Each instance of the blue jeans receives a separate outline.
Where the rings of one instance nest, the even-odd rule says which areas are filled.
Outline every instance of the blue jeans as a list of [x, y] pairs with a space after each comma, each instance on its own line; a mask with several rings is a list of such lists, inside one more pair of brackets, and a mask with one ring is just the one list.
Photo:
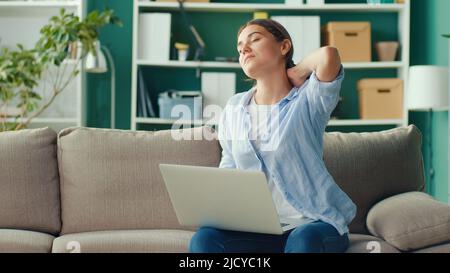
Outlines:
[[340, 235], [336, 229], [331, 225], [322, 221], [318, 220], [288, 231], [281, 235], [275, 235], [224, 230], [208, 227], [203, 227], [199, 228], [190, 241], [189, 250], [192, 253], [241, 253], [245, 252], [260, 253], [341, 253], [347, 250], [349, 243], [348, 234]]

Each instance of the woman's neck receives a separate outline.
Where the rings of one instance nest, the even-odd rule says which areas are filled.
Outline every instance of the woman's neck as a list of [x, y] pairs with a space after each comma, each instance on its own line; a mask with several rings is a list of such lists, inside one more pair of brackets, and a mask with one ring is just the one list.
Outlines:
[[266, 73], [263, 77], [257, 79], [255, 98], [255, 103], [265, 105], [270, 105], [275, 104], [285, 97], [293, 87], [288, 78], [285, 70], [281, 69], [275, 72]]

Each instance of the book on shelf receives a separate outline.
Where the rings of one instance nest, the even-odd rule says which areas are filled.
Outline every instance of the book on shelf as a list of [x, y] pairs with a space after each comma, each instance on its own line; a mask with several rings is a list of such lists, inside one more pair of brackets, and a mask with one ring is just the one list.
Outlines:
[[147, 87], [145, 83], [142, 71], [139, 67], [138, 72], [138, 94], [137, 113], [138, 117], [154, 117], [156, 116], [151, 102], [150, 95], [147, 89]]

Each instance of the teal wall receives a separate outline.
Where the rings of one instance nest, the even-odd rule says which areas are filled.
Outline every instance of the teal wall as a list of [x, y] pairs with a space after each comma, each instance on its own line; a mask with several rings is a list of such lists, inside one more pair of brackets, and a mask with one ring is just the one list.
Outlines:
[[[411, 25], [411, 65], [448, 65], [448, 41], [440, 35], [446, 33], [450, 33], [450, 17], [448, 13], [450, 10], [450, 1], [446, 0], [412, 0]], [[448, 118], [448, 111], [443, 112], [434, 112], [430, 124], [428, 113], [418, 112], [410, 112], [410, 122], [416, 124], [423, 133], [423, 152], [426, 169], [429, 170], [430, 162], [430, 152], [429, 145], [430, 139], [432, 144], [431, 154], [432, 158], [432, 164], [435, 171], [434, 177], [430, 177], [429, 171], [426, 172], [427, 187], [427, 191], [439, 200], [446, 202], [448, 201]], [[431, 138], [428, 132], [431, 124], [432, 129]]]
[[[131, 97], [132, 45], [132, 24], [133, 4], [133, 0], [88, 0], [88, 12], [96, 9], [103, 10], [107, 7], [114, 10], [116, 15], [123, 21], [123, 27], [111, 26], [106, 26], [101, 30], [100, 37], [101, 42], [104, 46], [108, 47], [115, 61], [116, 73], [116, 128], [125, 129], [130, 129]], [[110, 91], [111, 74], [110, 72], [103, 74], [87, 74], [87, 126], [92, 127], [106, 128], [110, 127]]]
[[450, 18], [449, 14], [450, 8], [450, 1], [446, 0], [412, 0], [411, 23], [411, 42], [412, 46], [411, 51], [411, 65], [421, 64], [440, 65], [448, 65], [448, 44], [446, 39], [440, 35], [450, 33]]
[[[116, 117], [116, 128], [129, 129], [131, 116], [131, 87], [132, 25], [133, 0], [89, 0], [88, 10], [101, 9], [109, 7], [115, 10], [124, 23], [123, 28], [109, 26], [101, 31], [101, 40], [103, 44], [110, 48], [116, 63], [117, 74]], [[450, 0], [412, 0], [411, 23], [411, 65], [428, 64], [447, 65], [448, 61], [447, 41], [441, 37], [441, 33], [450, 33], [450, 17], [447, 13], [450, 9]], [[204, 14], [193, 15], [192, 20], [210, 47], [206, 58], [211, 59], [219, 53], [229, 55], [234, 55], [234, 39], [224, 40], [221, 37], [225, 36], [234, 38], [235, 29], [246, 20], [251, 18], [251, 14], [215, 14], [214, 15]], [[432, 180], [427, 172], [427, 191], [440, 200], [447, 201], [448, 183], [448, 140], [448, 117], [447, 112], [435, 112], [431, 123], [433, 147], [432, 151], [435, 175]], [[110, 107], [110, 74], [101, 74], [99, 75], [88, 75], [87, 82], [88, 127], [109, 127]], [[374, 41], [385, 39], [396, 39], [397, 19], [391, 14], [386, 14], [381, 20], [371, 14], [353, 15], [349, 16], [340, 14], [326, 14], [325, 21], [334, 20], [370, 20], [374, 26], [373, 33]], [[362, 75], [370, 77], [377, 76], [380, 71], [348, 71], [342, 90], [344, 98], [341, 109], [342, 118], [357, 118], [355, 88], [356, 80]], [[429, 164], [428, 156], [430, 152], [427, 145], [431, 137], [427, 132], [429, 124], [426, 113], [410, 112], [410, 122], [416, 124], [423, 133], [423, 151], [426, 168]], [[161, 72], [161, 83], [148, 83], [158, 91], [151, 96], [154, 102], [158, 92], [164, 91], [163, 79], [170, 82], [179, 73], [169, 69]], [[329, 128], [328, 131], [369, 131], [390, 129], [384, 126], [369, 127], [344, 127]], [[206, 31], [215, 21], [213, 16], [221, 16], [230, 22], [231, 27], [223, 28], [225, 24], [217, 25], [215, 29], [221, 29], [213, 33]], [[194, 89], [199, 88], [199, 80], [193, 79], [194, 70], [188, 70], [183, 75], [188, 82], [183, 87]], [[280, 0], [248, 0], [238, 2], [284, 2]], [[173, 33], [178, 39], [187, 38], [183, 32]], [[395, 71], [383, 71], [385, 77], [394, 75]], [[241, 82], [237, 84], [240, 91], [248, 86]], [[350, 0], [345, 2], [363, 3], [363, 0]], [[326, 3], [333, 3], [343, 2], [339, 0], [330, 0]], [[154, 73], [153, 69], [145, 68], [146, 73]], [[144, 129], [164, 128], [164, 126], [157, 127], [139, 128]], [[242, 73], [238, 73], [238, 81], [243, 78]], [[203, 24], [205, 20], [209, 22], [208, 27]], [[174, 24], [180, 24], [175, 17]], [[221, 36], [215, 37], [215, 33]]]

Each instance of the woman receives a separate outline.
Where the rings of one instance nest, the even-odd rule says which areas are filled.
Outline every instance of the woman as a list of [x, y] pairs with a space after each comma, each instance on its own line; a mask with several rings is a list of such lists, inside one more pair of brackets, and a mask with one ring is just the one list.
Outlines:
[[255, 85], [249, 91], [234, 95], [229, 101], [219, 123], [219, 139], [223, 150], [220, 167], [263, 171], [266, 175], [275, 205], [280, 218], [290, 218], [298, 223], [297, 227], [280, 235], [263, 234], [222, 230], [209, 227], [201, 227], [194, 235], [190, 243], [190, 252], [293, 252], [297, 253], [316, 252], [345, 252], [348, 246], [348, 225], [355, 216], [356, 208], [353, 202], [337, 185], [327, 170], [323, 160], [323, 135], [331, 113], [338, 102], [341, 83], [344, 77], [344, 72], [337, 49], [330, 47], [323, 47], [313, 52], [295, 66], [292, 60], [293, 53], [292, 40], [284, 27], [275, 21], [267, 19], [257, 19], [249, 22], [239, 29], [237, 47], [240, 65], [248, 77], [255, 80]]

